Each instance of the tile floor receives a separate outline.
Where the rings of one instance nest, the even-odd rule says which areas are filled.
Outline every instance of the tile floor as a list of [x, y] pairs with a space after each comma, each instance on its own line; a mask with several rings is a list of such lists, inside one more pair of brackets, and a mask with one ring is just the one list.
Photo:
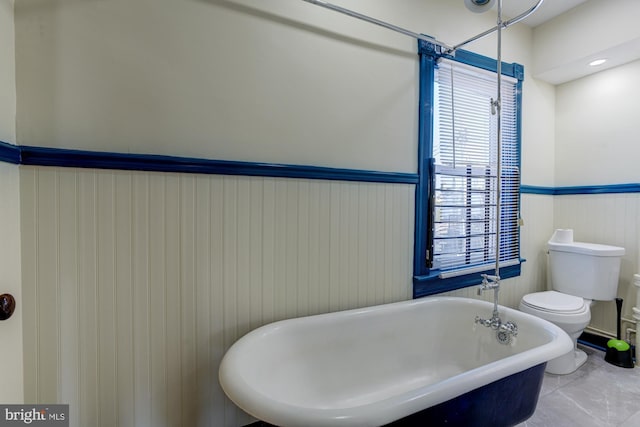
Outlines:
[[580, 346], [589, 356], [586, 364], [573, 374], [562, 376], [545, 374], [536, 411], [532, 417], [516, 427], [640, 427], [640, 368], [626, 369], [612, 365], [604, 361], [604, 352]]

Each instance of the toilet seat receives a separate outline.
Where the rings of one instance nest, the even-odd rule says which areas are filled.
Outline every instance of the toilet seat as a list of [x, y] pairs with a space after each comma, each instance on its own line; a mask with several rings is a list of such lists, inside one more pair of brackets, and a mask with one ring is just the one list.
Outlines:
[[538, 311], [565, 315], [582, 314], [589, 310], [589, 302], [579, 297], [561, 293], [556, 291], [545, 291], [543, 292], [538, 292], [525, 295], [522, 299], [522, 304]]
[[571, 338], [574, 343], [574, 348], [571, 352], [552, 360], [548, 361], [545, 371], [554, 374], [569, 374], [581, 366], [586, 360], [586, 354], [575, 347], [577, 340], [591, 320], [591, 300], [555, 291], [546, 291], [527, 294], [521, 299], [519, 309], [524, 312], [541, 318], [553, 323], [565, 331]]
[[525, 295], [521, 300], [519, 308], [522, 311], [544, 319], [555, 324], [564, 330], [571, 336], [574, 334], [580, 334], [589, 323], [591, 318], [591, 300], [587, 300], [582, 298], [561, 293], [556, 291], [546, 291]]

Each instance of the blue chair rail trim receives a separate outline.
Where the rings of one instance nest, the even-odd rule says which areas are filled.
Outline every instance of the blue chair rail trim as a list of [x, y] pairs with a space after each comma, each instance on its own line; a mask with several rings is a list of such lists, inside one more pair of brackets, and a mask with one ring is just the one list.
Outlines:
[[367, 182], [409, 184], [417, 184], [419, 180], [415, 173], [390, 172], [297, 165], [219, 160], [146, 154], [131, 154], [26, 146], [13, 146], [4, 143], [0, 147], [0, 160], [17, 164], [43, 166], [128, 170], [167, 172], [254, 176]]
[[552, 187], [543, 187], [539, 186], [521, 185], [520, 190], [522, 195], [523, 194], [527, 194], [550, 195], [555, 195], [554, 191], [556, 190]]
[[0, 141], [0, 161], [8, 163], [16, 164], [20, 164], [20, 148], [14, 145], [10, 144]]
[[[420, 184], [419, 173], [386, 172], [299, 165], [218, 160], [147, 154], [130, 154], [25, 146], [18, 146], [0, 141], [0, 162], [15, 164], [69, 167], [194, 173], [319, 179], [369, 182], [415, 184]], [[640, 193], [640, 183], [554, 187], [521, 185], [521, 194], [556, 195], [608, 194]], [[421, 157], [421, 167], [426, 167], [427, 159]], [[431, 108], [431, 104], [425, 101], [423, 108], [427, 109]], [[426, 191], [426, 185], [421, 192]], [[424, 84], [428, 84], [425, 78]]]
[[521, 186], [521, 193], [524, 194], [550, 195], [554, 196], [559, 195], [574, 195], [597, 194], [610, 194], [633, 193], [640, 193], [640, 183], [628, 183], [626, 184], [616, 184], [600, 185], [578, 186], [556, 187], [542, 187], [525, 185]]

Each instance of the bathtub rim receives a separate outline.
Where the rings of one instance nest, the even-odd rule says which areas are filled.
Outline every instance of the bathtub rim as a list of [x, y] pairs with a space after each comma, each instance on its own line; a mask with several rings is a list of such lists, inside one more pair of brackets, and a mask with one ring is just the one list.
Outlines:
[[493, 308], [492, 304], [485, 301], [462, 297], [430, 296], [424, 298], [340, 311], [277, 321], [252, 330], [234, 343], [224, 356], [219, 371], [219, 381], [224, 391], [234, 403], [250, 415], [267, 422], [279, 425], [345, 426], [386, 424], [446, 401], [564, 354], [573, 348], [573, 343], [566, 333], [550, 322], [505, 306], [500, 306], [501, 315], [517, 322], [519, 317], [547, 331], [551, 337], [550, 341], [540, 346], [477, 367], [443, 380], [383, 399], [351, 407], [333, 408], [323, 408], [295, 405], [270, 397], [255, 388], [241, 376], [233, 376], [234, 371], [243, 367], [234, 365], [237, 361], [236, 354], [244, 350], [244, 343], [256, 335], [262, 336], [286, 325], [286, 322], [321, 322], [327, 317], [365, 316], [372, 312], [399, 310], [405, 306], [432, 304], [445, 301], [472, 305], [483, 313]]

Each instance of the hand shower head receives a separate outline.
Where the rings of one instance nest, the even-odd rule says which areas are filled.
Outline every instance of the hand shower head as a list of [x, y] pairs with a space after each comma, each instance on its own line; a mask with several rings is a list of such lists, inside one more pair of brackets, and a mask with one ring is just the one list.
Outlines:
[[464, 0], [465, 6], [471, 11], [475, 13], [482, 13], [487, 11], [492, 8], [495, 3], [495, 0]]

